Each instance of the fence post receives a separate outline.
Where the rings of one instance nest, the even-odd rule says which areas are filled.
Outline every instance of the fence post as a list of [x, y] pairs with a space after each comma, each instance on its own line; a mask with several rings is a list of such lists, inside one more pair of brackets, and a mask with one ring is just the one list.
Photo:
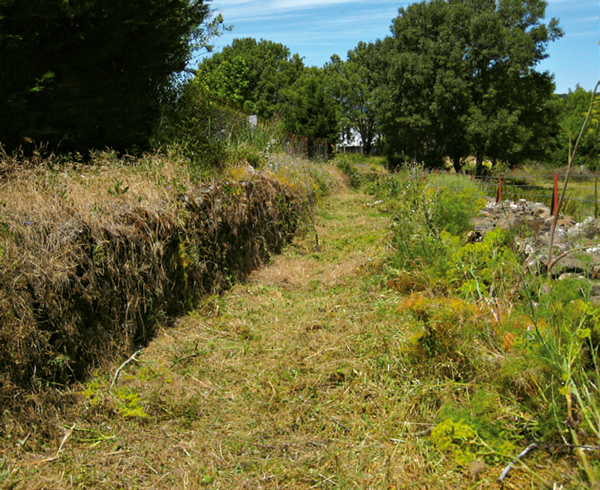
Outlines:
[[555, 172], [554, 177], [553, 194], [552, 198], [551, 209], [551, 215], [554, 216], [558, 211], [557, 206], [558, 208], [558, 176]]
[[498, 186], [498, 190], [496, 202], [497, 203], [501, 202], [502, 196], [502, 178], [503, 177], [499, 176]]

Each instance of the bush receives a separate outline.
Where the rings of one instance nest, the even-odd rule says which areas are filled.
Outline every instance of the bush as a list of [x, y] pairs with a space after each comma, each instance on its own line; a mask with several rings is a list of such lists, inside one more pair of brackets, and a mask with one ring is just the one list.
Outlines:
[[417, 167], [391, 176], [378, 186], [374, 186], [379, 196], [390, 201], [390, 208], [394, 214], [392, 226], [393, 232], [393, 242], [396, 252], [393, 261], [394, 267], [401, 269], [419, 267], [429, 270], [435, 278], [441, 279], [446, 273], [450, 256], [459, 245], [461, 238], [470, 227], [470, 222], [484, 205], [484, 200], [476, 185], [463, 177], [423, 175]]

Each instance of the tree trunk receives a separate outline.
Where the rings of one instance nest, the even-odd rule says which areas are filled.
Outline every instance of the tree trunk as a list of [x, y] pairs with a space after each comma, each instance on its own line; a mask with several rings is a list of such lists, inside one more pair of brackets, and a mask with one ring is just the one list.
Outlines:
[[476, 158], [475, 176], [482, 176], [483, 174], [483, 157], [481, 153], [477, 153]]
[[457, 175], [462, 169], [463, 165], [461, 162], [461, 158], [462, 158], [460, 154], [458, 154], [453, 157], [453, 166]]

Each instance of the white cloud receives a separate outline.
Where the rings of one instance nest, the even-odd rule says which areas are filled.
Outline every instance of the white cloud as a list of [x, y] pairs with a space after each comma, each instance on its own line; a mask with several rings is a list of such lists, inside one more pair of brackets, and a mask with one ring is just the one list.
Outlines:
[[273, 2], [272, 7], [276, 9], [286, 10], [293, 9], [301, 9], [314, 8], [327, 7], [332, 5], [357, 3], [363, 0], [277, 0]]

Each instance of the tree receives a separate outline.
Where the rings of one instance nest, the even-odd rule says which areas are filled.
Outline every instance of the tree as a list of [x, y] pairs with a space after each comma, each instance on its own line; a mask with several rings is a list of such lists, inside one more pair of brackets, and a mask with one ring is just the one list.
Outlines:
[[360, 42], [356, 48], [348, 52], [347, 60], [343, 61], [336, 55], [332, 56], [331, 61], [325, 65], [325, 72], [327, 76], [327, 82], [342, 111], [342, 125], [354, 129], [360, 134], [363, 144], [363, 153], [370, 154], [377, 135], [374, 94], [374, 82], [373, 78], [374, 70], [372, 64], [375, 53], [375, 45]]
[[305, 69], [303, 74], [285, 93], [286, 104], [283, 110], [284, 126], [290, 133], [315, 139], [325, 140], [331, 145], [337, 140], [339, 128], [335, 101], [326, 88], [324, 69], [314, 67]]
[[81, 151], [109, 146], [118, 150], [146, 146], [159, 114], [159, 104], [168, 97], [173, 75], [185, 69], [193, 51], [204, 38], [203, 24], [210, 13], [204, 0], [43, 0], [0, 0], [0, 111], [3, 115], [0, 127], [0, 140], [6, 149], [13, 149], [22, 144], [24, 138], [49, 143], [52, 148], [69, 151]]
[[206, 92], [220, 100], [229, 102], [251, 113], [256, 112], [256, 107], [253, 94], [250, 89], [250, 69], [246, 61], [242, 56], [237, 55], [229, 59], [224, 59], [217, 65], [211, 68], [206, 64], [201, 64], [199, 68], [196, 72], [195, 80], [198, 85], [206, 90]]
[[281, 44], [265, 40], [257, 41], [251, 37], [242, 39], [234, 39], [231, 45], [223, 48], [222, 52], [213, 54], [211, 58], [205, 58], [200, 64], [197, 71], [197, 79], [208, 87], [209, 91], [224, 100], [236, 104], [250, 112], [254, 112], [265, 120], [280, 112], [284, 104], [283, 91], [294, 84], [303, 73], [304, 65], [301, 58], [296, 54], [291, 56], [288, 48]]
[[[557, 137], [557, 146], [554, 156], [555, 161], [566, 164], [571, 150], [578, 136], [588, 111], [592, 93], [577, 85], [574, 91], [570, 90], [566, 97], [559, 101], [559, 122], [560, 130]], [[596, 163], [600, 143], [598, 133], [599, 120], [598, 116], [600, 100], [600, 96], [594, 107], [594, 114], [588, 125], [588, 129], [581, 141], [576, 156], [577, 163], [593, 167]]]
[[461, 160], [471, 152], [476, 155], [479, 169], [484, 156], [494, 159], [510, 159], [514, 161], [533, 155], [539, 148], [540, 135], [533, 133], [550, 114], [554, 86], [550, 73], [537, 73], [534, 68], [546, 55], [546, 44], [562, 35], [556, 20], [552, 19], [548, 25], [542, 24], [546, 5], [545, 0], [429, 0], [401, 8], [392, 26], [392, 40], [388, 48], [388, 60], [379, 104], [388, 140], [396, 154], [425, 163], [429, 166], [440, 166], [445, 155], [451, 158], [457, 171], [462, 167]]

